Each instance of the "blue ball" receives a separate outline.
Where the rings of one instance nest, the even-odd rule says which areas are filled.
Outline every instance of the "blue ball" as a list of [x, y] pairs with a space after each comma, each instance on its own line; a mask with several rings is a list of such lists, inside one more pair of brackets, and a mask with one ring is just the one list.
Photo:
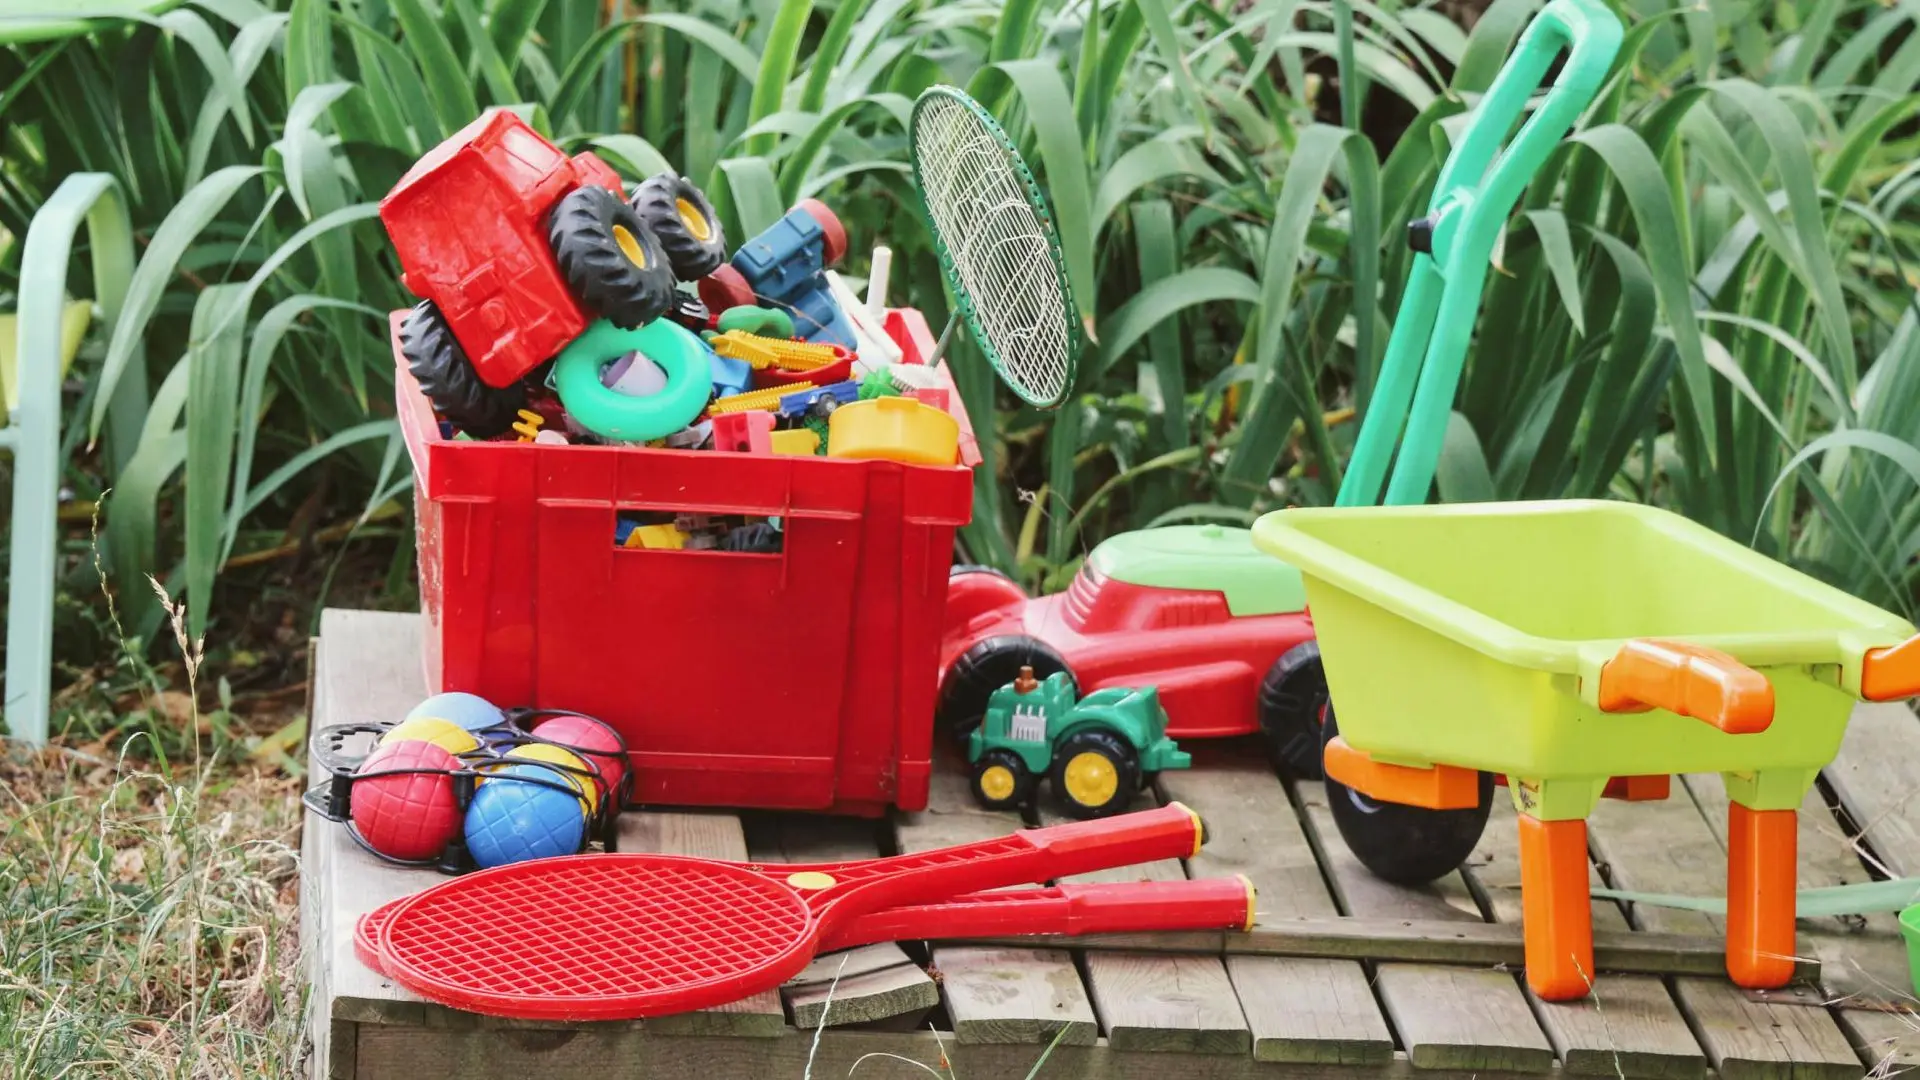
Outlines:
[[461, 692], [448, 692], [432, 696], [415, 706], [407, 715], [407, 720], [419, 717], [434, 717], [451, 721], [471, 733], [505, 724], [505, 715], [501, 709], [477, 695]]
[[519, 764], [492, 773], [477, 787], [464, 819], [465, 844], [475, 861], [481, 868], [576, 853], [583, 845], [586, 823], [581, 801], [573, 792], [550, 787], [536, 781], [564, 781], [556, 771], [537, 764]]

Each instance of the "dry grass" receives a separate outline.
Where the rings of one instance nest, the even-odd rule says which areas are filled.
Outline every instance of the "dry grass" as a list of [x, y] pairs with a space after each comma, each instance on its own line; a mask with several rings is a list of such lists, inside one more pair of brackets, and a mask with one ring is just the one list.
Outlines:
[[173, 775], [127, 760], [105, 763], [55, 751], [0, 760], [0, 1077], [286, 1077], [297, 1071], [303, 991], [297, 961], [299, 802], [294, 778], [225, 769]]

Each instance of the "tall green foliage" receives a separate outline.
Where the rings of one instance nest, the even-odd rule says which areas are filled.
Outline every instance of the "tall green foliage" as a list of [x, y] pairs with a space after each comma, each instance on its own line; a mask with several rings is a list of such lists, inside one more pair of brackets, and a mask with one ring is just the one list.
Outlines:
[[[1352, 426], [1340, 410], [1366, 404], [1408, 265], [1403, 223], [1419, 214], [1459, 116], [1497, 70], [1535, 0], [1497, 0], [1465, 31], [1434, 9], [1348, 0], [975, 0], [687, 0], [602, 24], [599, 5], [539, 0], [203, 0], [151, 19], [101, 22], [92, 35], [0, 51], [7, 165], [0, 172], [0, 225], [17, 238], [36, 204], [68, 171], [108, 170], [127, 183], [144, 252], [131, 299], [93, 374], [97, 402], [142, 341], [161, 381], [147, 435], [186, 493], [152, 482], [117, 492], [107, 520], [155, 521], [154, 501], [180, 502], [177, 530], [123, 529], [115, 565], [170, 569], [203, 619], [207, 592], [254, 522], [283, 519], [324, 461], [373, 507], [402, 495], [410, 473], [394, 439], [386, 313], [407, 303], [374, 207], [412, 160], [488, 106], [513, 107], [569, 150], [592, 148], [632, 178], [670, 165], [705, 183], [738, 239], [809, 194], [829, 198], [855, 230], [854, 275], [876, 239], [897, 251], [893, 301], [918, 304], [937, 325], [948, 309], [908, 183], [904, 123], [912, 97], [934, 81], [965, 86], [1000, 115], [1051, 192], [1084, 321], [1095, 341], [1070, 404], [1046, 417], [1001, 399], [965, 542], [971, 556], [1052, 585], [1104, 534], [1180, 519], [1241, 521], [1286, 502], [1330, 502]], [[1920, 538], [1920, 345], [1910, 283], [1920, 47], [1910, 10], [1848, 0], [1670, 7], [1632, 0], [1627, 41], [1606, 92], [1529, 192], [1500, 249], [1437, 485], [1442, 499], [1617, 496], [1666, 504], [1887, 605], [1912, 607]], [[992, 377], [962, 334], [953, 358], [973, 416], [996, 416]], [[1360, 131], [1361, 94], [1413, 117], [1384, 144]]]

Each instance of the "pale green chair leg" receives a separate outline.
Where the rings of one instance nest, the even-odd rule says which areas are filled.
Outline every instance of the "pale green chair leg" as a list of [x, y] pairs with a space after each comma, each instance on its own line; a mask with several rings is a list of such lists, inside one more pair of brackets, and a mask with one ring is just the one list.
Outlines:
[[[128, 214], [116, 181], [106, 174], [78, 174], [68, 177], [35, 216], [26, 235], [19, 303], [17, 366], [19, 398], [0, 437], [0, 445], [14, 453], [14, 478], [4, 721], [13, 736], [36, 746], [47, 739], [50, 709], [52, 650], [52, 607], [56, 566], [56, 522], [59, 478], [60, 394], [67, 269], [73, 242], [83, 220], [89, 228], [95, 282], [102, 321], [109, 326], [118, 318], [135, 262]], [[118, 454], [132, 445], [120, 429], [123, 417], [144, 412], [144, 358], [136, 353], [126, 378], [113, 388], [110, 408]]]

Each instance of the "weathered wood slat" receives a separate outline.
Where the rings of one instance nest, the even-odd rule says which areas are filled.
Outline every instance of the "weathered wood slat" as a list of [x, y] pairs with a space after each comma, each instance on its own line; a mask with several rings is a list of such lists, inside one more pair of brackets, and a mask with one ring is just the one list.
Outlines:
[[[821, 956], [780, 990], [797, 1027], [810, 1030], [824, 1022], [831, 1027], [901, 1018], [912, 1027], [939, 1003], [935, 981], [895, 943], [883, 942]], [[748, 853], [754, 861], [798, 863], [841, 862], [873, 858], [881, 853], [875, 825], [865, 821], [804, 816], [753, 815], [748, 822]]]
[[[1139, 951], [1097, 951], [1084, 954], [1087, 983], [1110, 1045], [1119, 1050], [1182, 1052], [1190, 1054], [1249, 1054], [1253, 1037], [1224, 962], [1216, 956], [1178, 955]], [[1162, 860], [1061, 879], [1072, 882], [1178, 881], [1189, 876], [1179, 860]], [[1253, 827], [1253, 823], [1209, 822], [1210, 827], [1226, 834]], [[1043, 808], [1042, 819], [1049, 824], [1064, 820]], [[1144, 807], [1153, 800], [1151, 791], [1135, 801]]]
[[[1337, 911], [1288, 796], [1258, 747], [1204, 743], [1195, 745], [1193, 770], [1161, 775], [1161, 794], [1192, 807], [1211, 824], [1209, 843], [1187, 865], [1193, 877], [1246, 876], [1258, 889], [1257, 911], [1267, 917], [1336, 917]], [[1351, 960], [1232, 956], [1226, 965], [1252, 1036], [1254, 1057], [1258, 1060], [1357, 1064], [1389, 1062], [1394, 1054], [1392, 1035], [1371, 992], [1364, 966]]]
[[[1718, 1072], [1727, 1080], [1850, 1080], [1863, 1074], [1860, 1062], [1832, 1017], [1823, 1008], [1755, 1002], [1722, 975], [1716, 978], [1690, 977], [1674, 980], [1675, 995]], [[1590, 821], [1590, 843], [1614, 886], [1638, 891], [1698, 895], [1725, 895], [1727, 862], [1718, 841], [1683, 786], [1677, 784], [1672, 798], [1657, 802], [1622, 802], [1603, 800]], [[1634, 904], [1630, 915], [1638, 926], [1664, 932], [1723, 935], [1724, 920], [1696, 912]]]
[[[1390, 1019], [1413, 1063], [1418, 1067], [1541, 1072], [1555, 1065], [1555, 1053], [1510, 972], [1383, 962], [1376, 970], [1376, 983]], [[1347, 849], [1327, 808], [1324, 786], [1305, 782], [1298, 789], [1337, 899], [1349, 914], [1375, 918], [1399, 917], [1458, 921], [1464, 925], [1484, 923], [1458, 872], [1424, 888], [1414, 889], [1390, 884], [1372, 875]]]
[[[1013, 939], [998, 947], [940, 945], [933, 948], [931, 957], [957, 1040], [963, 1044], [1044, 1045], [1059, 1036], [1065, 1045], [1093, 1045], [1100, 1034], [1092, 1005], [1073, 955], [1063, 949], [1035, 948], [1030, 939]], [[1017, 816], [984, 811], [973, 800], [959, 763], [948, 753], [933, 774], [926, 811], [897, 815], [895, 826], [898, 847], [906, 853], [1001, 837], [1024, 825]]]
[[[620, 851], [648, 852], [739, 861], [750, 857], [739, 817], [725, 813], [674, 813], [646, 812], [621, 815], [615, 844]], [[727, 1035], [767, 1038], [783, 1034], [787, 1029], [786, 1015], [778, 992], [766, 991], [711, 1009], [659, 1018], [650, 1022], [660, 1034]]]
[[[1584, 1075], [1663, 1078], [1694, 1080], [1707, 1072], [1706, 1058], [1664, 982], [1656, 976], [1608, 974], [1594, 978], [1590, 997], [1575, 1002], [1543, 1003], [1521, 982], [1568, 1072]], [[1521, 874], [1519, 863], [1518, 816], [1504, 790], [1497, 790], [1488, 826], [1465, 871], [1497, 922], [1519, 927], [1522, 921]], [[1625, 933], [1630, 929], [1618, 905], [1602, 900], [1592, 903], [1594, 927]], [[1593, 885], [1601, 883], [1597, 872], [1589, 867]]]

